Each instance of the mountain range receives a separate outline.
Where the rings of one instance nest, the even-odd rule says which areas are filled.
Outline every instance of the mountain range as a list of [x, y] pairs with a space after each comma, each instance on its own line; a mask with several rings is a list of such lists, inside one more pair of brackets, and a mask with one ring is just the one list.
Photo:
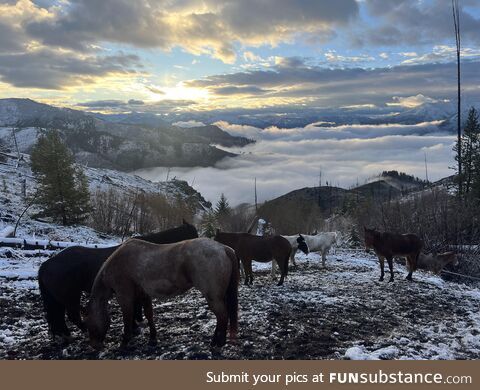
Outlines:
[[92, 167], [115, 169], [123, 171], [131, 171], [143, 168], [161, 166], [180, 166], [184, 167], [203, 166], [211, 166], [225, 157], [232, 157], [236, 155], [213, 145], [228, 147], [244, 146], [255, 141], [240, 137], [235, 137], [213, 125], [190, 128], [184, 128], [172, 125], [153, 115], [127, 114], [120, 116], [102, 116], [77, 110], [55, 107], [28, 99], [0, 99], [0, 138], [8, 149], [16, 148], [11, 130], [13, 126], [18, 139], [27, 138], [20, 146], [21, 152], [28, 152], [39, 135], [48, 128], [55, 128], [61, 132], [68, 146], [74, 154], [77, 161]]

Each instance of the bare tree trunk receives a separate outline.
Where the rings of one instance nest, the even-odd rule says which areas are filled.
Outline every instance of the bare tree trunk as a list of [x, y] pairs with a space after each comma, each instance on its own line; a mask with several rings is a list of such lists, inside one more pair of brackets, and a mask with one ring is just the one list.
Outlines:
[[459, 7], [458, 0], [452, 0], [452, 7], [454, 23], [456, 43], [457, 65], [457, 133], [457, 150], [458, 164], [459, 186], [459, 195], [463, 194], [462, 193], [462, 162], [461, 127], [461, 61], [460, 63], [461, 55], [461, 39], [460, 30]]

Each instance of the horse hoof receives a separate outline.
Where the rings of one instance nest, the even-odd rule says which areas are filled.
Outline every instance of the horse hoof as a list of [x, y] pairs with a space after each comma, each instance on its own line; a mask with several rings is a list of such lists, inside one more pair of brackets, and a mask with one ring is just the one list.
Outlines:
[[392, 279], [391, 277], [389, 280], [389, 283], [394, 281], [393, 277]]
[[226, 340], [213, 340], [211, 344], [211, 347], [214, 348], [220, 348], [224, 346], [226, 344]]
[[153, 347], [157, 345], [157, 339], [149, 339], [148, 344], [149, 346]]
[[384, 279], [385, 278], [381, 277], [379, 279], [380, 282], [384, 281]]

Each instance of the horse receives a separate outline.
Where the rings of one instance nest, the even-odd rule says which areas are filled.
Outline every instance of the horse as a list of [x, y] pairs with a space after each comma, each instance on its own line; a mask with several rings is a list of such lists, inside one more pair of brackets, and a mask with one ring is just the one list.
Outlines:
[[393, 282], [394, 278], [393, 267], [393, 256], [406, 257], [409, 271], [406, 279], [412, 281], [412, 274], [417, 268], [417, 262], [421, 251], [424, 245], [423, 241], [416, 234], [399, 234], [387, 232], [379, 232], [373, 229], [368, 229], [364, 227], [365, 246], [368, 253], [370, 249], [373, 249], [378, 257], [381, 271], [380, 281], [384, 280], [384, 262], [387, 258], [390, 274], [389, 282]]
[[[66, 342], [70, 340], [70, 330], [65, 323], [65, 311], [70, 321], [82, 331], [86, 331], [86, 327], [80, 312], [80, 302], [82, 292], [90, 293], [95, 278], [102, 265], [106, 260], [120, 245], [104, 248], [91, 248], [80, 246], [68, 247], [44, 262], [40, 267], [38, 273], [38, 283], [50, 332], [54, 339], [57, 335]], [[171, 229], [138, 237], [138, 239], [156, 243], [172, 243], [198, 237], [198, 233], [194, 226], [183, 221], [182, 225]], [[141, 305], [137, 304], [136, 309], [136, 321], [142, 321]]]
[[226, 342], [227, 327], [230, 326], [230, 337], [234, 339], [238, 326], [238, 282], [239, 278], [238, 261], [233, 249], [207, 238], [198, 238], [177, 243], [160, 245], [136, 239], [130, 239], [114, 252], [102, 266], [95, 279], [88, 305], [87, 325], [90, 345], [97, 350], [102, 349], [109, 324], [108, 302], [114, 292], [122, 311], [124, 328], [122, 346], [126, 346], [132, 337], [135, 296], [141, 296], [149, 328], [149, 345], [156, 345], [156, 330], [153, 319], [152, 297], [166, 298], [182, 294], [194, 287], [198, 289], [206, 299], [210, 310], [215, 314], [217, 322], [211, 345], [222, 347]]
[[428, 254], [420, 253], [417, 264], [417, 268], [432, 272], [436, 274], [440, 274], [444, 267], [452, 262], [453, 267], [458, 265], [458, 259], [455, 252], [450, 251], [450, 252], [441, 253], [441, 254], [434, 253]]
[[279, 286], [283, 284], [285, 276], [288, 274], [288, 262], [292, 248], [288, 240], [279, 235], [273, 236], [259, 236], [246, 233], [231, 233], [221, 232], [217, 229], [214, 240], [229, 246], [234, 249], [236, 254], [241, 261], [245, 272], [245, 285], [253, 284], [252, 261], [267, 262], [275, 260], [280, 268], [281, 272], [281, 277], [278, 283]]
[[[292, 251], [290, 257], [292, 265], [296, 267], [295, 258], [294, 256], [299, 248], [306, 256], [309, 252], [309, 248], [302, 234], [297, 235], [292, 235], [288, 236], [282, 235], [286, 240], [287, 239], [292, 247]], [[276, 263], [272, 261], [272, 265], [271, 272], [272, 279], [275, 279], [275, 275]]]
[[[323, 232], [316, 235], [302, 235], [308, 247], [310, 252], [320, 252], [322, 256], [322, 267], [325, 268], [326, 258], [327, 255], [333, 245], [336, 244], [339, 238], [339, 234], [336, 232]], [[291, 259], [293, 264], [295, 264], [294, 257], [296, 251], [292, 251]]]

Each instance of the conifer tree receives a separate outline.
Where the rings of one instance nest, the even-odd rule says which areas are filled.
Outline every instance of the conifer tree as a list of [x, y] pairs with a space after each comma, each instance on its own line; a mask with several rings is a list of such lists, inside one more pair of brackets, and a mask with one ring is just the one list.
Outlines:
[[31, 153], [31, 166], [38, 183], [35, 198], [35, 203], [42, 208], [40, 215], [50, 217], [56, 222], [60, 222], [64, 225], [74, 224], [85, 220], [90, 210], [90, 198], [87, 178], [81, 169], [75, 167], [73, 157], [71, 153], [63, 142], [58, 132], [54, 130], [48, 130], [40, 136]]
[[201, 229], [202, 235], [209, 238], [213, 238], [216, 234], [217, 222], [216, 218], [215, 213], [211, 211], [207, 211], [203, 216], [201, 223]]
[[230, 230], [230, 219], [232, 212], [232, 210], [226, 197], [223, 192], [215, 207], [214, 214], [215, 212], [215, 217], [218, 223], [222, 229]]
[[[457, 162], [461, 158], [462, 171], [458, 178], [460, 186], [463, 190], [463, 194], [467, 195], [475, 188], [477, 188], [480, 184], [480, 177], [479, 164], [478, 162], [480, 158], [480, 129], [479, 116], [477, 111], [473, 106], [469, 111], [467, 119], [465, 123], [463, 133], [461, 137], [461, 148], [462, 152], [461, 156], [457, 153], [456, 157]], [[458, 153], [458, 148], [455, 144], [454, 150]]]

